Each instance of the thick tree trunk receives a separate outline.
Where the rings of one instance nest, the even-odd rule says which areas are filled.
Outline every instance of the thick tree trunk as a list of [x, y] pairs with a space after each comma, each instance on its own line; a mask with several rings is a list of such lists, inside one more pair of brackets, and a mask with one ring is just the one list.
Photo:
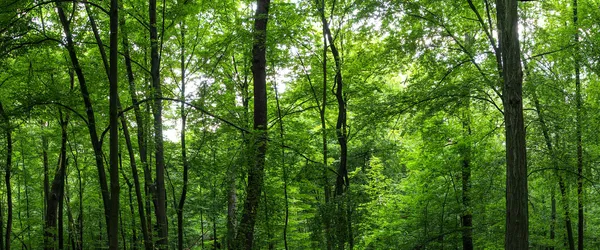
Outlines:
[[266, 80], [266, 46], [267, 28], [270, 0], [257, 0], [257, 6], [255, 15], [254, 34], [252, 54], [252, 69], [254, 84], [254, 153], [255, 151], [254, 165], [248, 168], [247, 194], [241, 221], [239, 227], [239, 231], [236, 239], [237, 245], [236, 249], [245, 249], [250, 250], [253, 246], [254, 230], [259, 202], [263, 184], [265, 159], [267, 148], [267, 103]]
[[119, 24], [118, 11], [118, 0], [111, 0], [110, 17], [110, 50], [109, 55], [110, 59], [109, 82], [109, 114], [110, 132], [109, 145], [110, 183], [111, 201], [109, 221], [109, 249], [119, 249], [118, 237], [119, 227], [120, 205], [119, 164], [119, 142], [118, 119], [118, 109], [119, 105], [118, 88], [118, 28]]
[[528, 199], [526, 148], [522, 93], [523, 72], [521, 68], [520, 51], [518, 36], [518, 15], [517, 8], [518, 0], [497, 0], [498, 31], [502, 56], [503, 94], [506, 146], [507, 175], [506, 180], [506, 216], [505, 249], [528, 249]]
[[[5, 244], [4, 249], [9, 250], [11, 249], [11, 239], [12, 227], [13, 219], [12, 221], [13, 212], [12, 193], [12, 189], [10, 180], [11, 176], [13, 143], [12, 140], [12, 130], [9, 117], [5, 112], [1, 102], [0, 103], [0, 114], [4, 120], [5, 126], [5, 132], [7, 145], [6, 152], [5, 180], [6, 191], [7, 201], [7, 215], [6, 230], [5, 235], [0, 235], [0, 237], [5, 237], [4, 242]], [[0, 219], [0, 223], [2, 222]]]
[[158, 236], [157, 245], [159, 249], [168, 249], [168, 228], [166, 210], [166, 197], [164, 176], [165, 167], [163, 141], [162, 116], [162, 93], [160, 79], [160, 60], [157, 27], [157, 19], [156, 0], [150, 0], [149, 9], [150, 33], [151, 55], [151, 71], [153, 94], [154, 99], [153, 104], [155, 156], [156, 166], [156, 177], [155, 181], [156, 189], [156, 215]]

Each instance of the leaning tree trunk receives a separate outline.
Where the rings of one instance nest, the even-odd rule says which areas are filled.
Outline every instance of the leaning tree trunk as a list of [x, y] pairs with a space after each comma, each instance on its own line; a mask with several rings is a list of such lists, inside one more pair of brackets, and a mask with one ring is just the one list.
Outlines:
[[502, 55], [503, 97], [505, 128], [507, 172], [506, 181], [506, 216], [505, 249], [528, 249], [528, 198], [526, 148], [525, 131], [523, 115], [523, 106], [522, 91], [523, 73], [521, 68], [520, 47], [518, 36], [518, 15], [517, 8], [518, 0], [497, 0], [497, 20], [501, 54]]
[[[87, 118], [87, 126], [90, 136], [91, 143], [93, 148], [100, 186], [103, 204], [105, 219], [105, 223], [109, 225], [110, 209], [110, 197], [104, 164], [102, 146], [97, 133], [95, 115], [89, 92], [87, 88], [87, 83], [77, 56], [70, 26], [70, 20], [68, 20], [60, 3], [56, 3], [57, 12], [65, 34], [66, 42], [66, 48], [69, 54], [73, 68], [77, 76], [79, 83], [81, 93], [85, 106]], [[109, 234], [108, 229], [107, 230], [107, 234]]]
[[268, 138], [267, 137], [267, 103], [266, 80], [266, 48], [267, 26], [270, 0], [257, 0], [257, 4], [255, 16], [253, 47], [252, 52], [252, 69], [254, 84], [254, 150], [255, 154], [254, 165], [248, 168], [247, 194], [241, 221], [239, 225], [239, 230], [236, 239], [236, 249], [245, 249], [249, 250], [253, 248], [254, 229], [260, 197], [264, 180], [264, 169]]

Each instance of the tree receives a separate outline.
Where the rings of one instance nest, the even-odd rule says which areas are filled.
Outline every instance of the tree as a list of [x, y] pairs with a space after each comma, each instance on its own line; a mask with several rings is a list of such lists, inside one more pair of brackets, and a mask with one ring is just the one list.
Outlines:
[[254, 161], [253, 165], [248, 168], [247, 194], [245, 199], [244, 208], [238, 231], [236, 249], [253, 249], [254, 229], [256, 221], [258, 206], [264, 181], [265, 155], [266, 157], [268, 140], [267, 133], [267, 106], [266, 71], [266, 54], [267, 26], [270, 4], [270, 0], [257, 0], [255, 16], [252, 55], [252, 69], [254, 92], [254, 124], [253, 141]]
[[499, 45], [502, 57], [503, 99], [505, 126], [507, 174], [506, 179], [506, 218], [505, 249], [527, 249], [529, 245], [528, 220], [528, 201], [527, 168], [525, 133], [523, 114], [523, 93], [522, 89], [523, 77], [521, 66], [521, 55], [518, 37], [518, 22], [517, 1], [503, 0], [496, 1], [498, 23]]

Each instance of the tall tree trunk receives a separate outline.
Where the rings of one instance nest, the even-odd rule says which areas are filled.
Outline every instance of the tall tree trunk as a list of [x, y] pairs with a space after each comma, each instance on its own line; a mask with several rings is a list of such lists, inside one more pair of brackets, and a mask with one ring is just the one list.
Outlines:
[[168, 228], [166, 210], [166, 195], [164, 175], [165, 167], [163, 142], [162, 119], [162, 95], [160, 79], [160, 60], [157, 27], [157, 19], [156, 0], [150, 0], [149, 9], [150, 31], [151, 57], [151, 71], [153, 94], [154, 99], [153, 103], [155, 156], [156, 166], [156, 177], [155, 181], [156, 187], [156, 214], [158, 235], [157, 244], [159, 249], [168, 249]]
[[461, 173], [462, 177], [462, 199], [463, 213], [461, 216], [462, 236], [463, 250], [474, 250], [473, 239], [473, 232], [471, 200], [471, 131], [470, 98], [467, 97], [465, 101], [466, 103], [463, 118], [463, 139], [461, 152], [462, 154], [462, 169]]
[[[322, 219], [324, 223], [325, 231], [325, 235], [327, 250], [333, 249], [334, 234], [331, 233], [331, 221], [330, 200], [331, 190], [329, 180], [328, 169], [329, 167], [327, 162], [328, 156], [327, 130], [326, 123], [327, 91], [328, 91], [327, 84], [327, 53], [328, 49], [327, 36], [327, 29], [326, 25], [322, 25], [323, 40], [322, 63], [323, 78], [322, 99], [322, 103], [320, 109], [320, 118], [322, 134], [323, 167], [322, 171], [324, 198], [324, 208], [322, 212]], [[324, 16], [325, 0], [321, 0], [320, 11]], [[316, 4], [319, 4], [317, 0]]]
[[563, 208], [565, 215], [565, 226], [567, 234], [567, 239], [568, 245], [570, 250], [574, 250], [575, 249], [573, 232], [572, 227], [568, 197], [566, 191], [566, 185], [562, 174], [558, 172], [559, 164], [558, 159], [556, 159], [556, 155], [550, 136], [549, 130], [545, 121], [545, 117], [541, 111], [541, 106], [537, 94], [536, 90], [534, 88], [532, 95], [534, 103], [534, 106], [536, 110], [544, 138], [548, 153], [551, 157], [552, 164], [555, 170], [555, 174], [558, 178], [559, 190], [561, 194], [561, 200]]
[[581, 90], [580, 67], [579, 44], [578, 7], [578, 0], [573, 0], [572, 4], [573, 12], [573, 23], [575, 30], [574, 38], [575, 50], [574, 54], [575, 68], [576, 99], [576, 123], [577, 157], [577, 191], [578, 213], [578, 250], [584, 250], [584, 215], [583, 192], [583, 160], [582, 137], [582, 97]]
[[331, 51], [334, 59], [336, 72], [334, 86], [336, 99], [338, 104], [338, 114], [336, 126], [336, 134], [340, 148], [340, 162], [338, 168], [335, 189], [335, 198], [337, 206], [336, 233], [337, 249], [344, 249], [347, 241], [352, 248], [350, 236], [351, 232], [350, 220], [349, 219], [350, 213], [349, 208], [344, 203], [344, 199], [348, 199], [349, 203], [348, 191], [350, 183], [349, 182], [347, 164], [347, 116], [346, 103], [344, 91], [344, 84], [342, 76], [341, 63], [341, 57], [336, 46], [327, 21], [325, 16], [324, 7], [319, 9], [321, 19], [325, 34], [330, 45]]
[[[70, 59], [79, 82], [80, 89], [86, 110], [87, 120], [87, 126], [90, 136], [91, 142], [94, 152], [95, 161], [98, 173], [101, 192], [103, 203], [105, 219], [105, 223], [109, 225], [110, 209], [110, 195], [107, 181], [102, 149], [97, 132], [96, 127], [95, 115], [89, 92], [87, 88], [87, 83], [77, 56], [70, 26], [70, 21], [68, 20], [60, 3], [56, 3], [56, 7], [66, 38], [66, 48], [69, 54]], [[108, 229], [107, 230], [107, 234], [109, 234]]]
[[110, 17], [110, 51], [109, 55], [110, 59], [109, 92], [110, 99], [109, 104], [109, 112], [110, 132], [109, 145], [110, 153], [109, 157], [110, 171], [110, 183], [111, 201], [109, 221], [109, 249], [119, 249], [118, 237], [119, 227], [120, 188], [119, 181], [119, 142], [118, 119], [118, 108], [119, 104], [118, 89], [118, 28], [119, 24], [118, 11], [118, 0], [111, 0]]
[[525, 130], [523, 116], [523, 108], [522, 91], [523, 73], [521, 68], [520, 49], [518, 37], [518, 14], [517, 9], [518, 1], [512, 0], [497, 0], [497, 19], [500, 49], [502, 54], [503, 98], [505, 128], [507, 172], [506, 181], [506, 216], [505, 249], [528, 249], [528, 201], [527, 170], [526, 151]]
[[[11, 241], [12, 225], [13, 221], [12, 218], [13, 212], [12, 193], [12, 189], [10, 180], [11, 176], [12, 160], [12, 153], [13, 149], [12, 140], [12, 130], [9, 117], [6, 113], [0, 101], [0, 114], [4, 120], [5, 126], [5, 131], [7, 146], [7, 151], [5, 171], [5, 181], [7, 200], [7, 217], [5, 237], [5, 245], [4, 249], [9, 250], [11, 249]], [[0, 222], [0, 228], [1, 226], [1, 221]]]
[[288, 171], [285, 160], [286, 156], [285, 151], [285, 147], [284, 126], [282, 116], [283, 116], [280, 105], [279, 99], [279, 95], [276, 82], [274, 85], [277, 109], [277, 114], [279, 122], [280, 133], [281, 147], [281, 162], [283, 182], [285, 209], [284, 225], [283, 234], [284, 246], [285, 250], [288, 250], [288, 242], [287, 235], [289, 219], [289, 210], [288, 187]]
[[252, 54], [252, 69], [254, 85], [254, 146], [255, 158], [254, 165], [250, 167], [248, 171], [247, 192], [242, 218], [239, 227], [239, 231], [236, 239], [237, 243], [236, 249], [245, 249], [249, 250], [253, 248], [254, 229], [260, 197], [264, 180], [264, 169], [268, 138], [267, 135], [267, 102], [266, 79], [266, 46], [267, 28], [270, 0], [257, 0], [257, 4], [255, 16], [253, 45]]
[[[125, 62], [129, 85], [129, 90], [134, 108], [134, 113], [136, 121], [138, 145], [141, 163], [143, 165], [145, 177], [149, 177], [145, 181], [145, 194], [147, 198], [153, 195], [149, 191], [148, 185], [151, 182], [147, 162], [147, 149], [144, 130], [145, 126], [140, 109], [136, 92], [135, 83], [131, 62], [129, 45], [128, 40], [128, 36], [125, 28], [125, 19], [123, 15], [120, 16], [120, 24], [123, 36], [122, 44], [123, 46]], [[128, 127], [125, 119], [122, 117], [121, 121], [126, 144], [128, 150], [134, 183], [137, 203], [145, 249], [148, 250], [152, 250], [153, 248], [152, 234], [148, 225], [150, 221], [149, 217], [150, 215], [149, 210], [144, 210], [145, 203], [141, 193], [141, 189], [138, 172], [130, 136], [128, 131]]]
[[181, 53], [180, 58], [181, 80], [181, 100], [182, 100], [180, 108], [181, 116], [181, 133], [180, 137], [181, 143], [181, 151], [183, 170], [183, 185], [181, 195], [177, 206], [178, 248], [180, 250], [184, 249], [183, 245], [184, 231], [183, 217], [184, 205], [185, 204], [188, 187], [188, 180], [189, 164], [187, 159], [186, 144], [186, 128], [187, 116], [185, 108], [185, 103], [186, 97], [185, 93], [186, 81], [186, 74], [185, 49], [185, 23], [181, 22]]

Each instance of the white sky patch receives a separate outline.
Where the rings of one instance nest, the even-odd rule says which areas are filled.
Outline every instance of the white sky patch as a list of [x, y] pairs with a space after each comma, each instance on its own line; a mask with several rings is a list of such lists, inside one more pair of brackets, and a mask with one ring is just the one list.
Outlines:
[[[176, 114], [177, 119], [170, 119], [163, 116], [163, 126], [164, 124], [163, 135], [164, 139], [173, 142], [180, 142], [181, 124], [181, 120], [179, 116], [179, 110], [181, 106], [181, 102], [170, 102], [170, 107], [168, 112], [171, 114]], [[199, 93], [199, 89], [203, 82], [209, 81], [200, 77], [190, 76], [187, 80], [185, 94], [187, 103], [191, 101], [196, 97], [197, 97], [202, 93]], [[180, 99], [179, 96], [181, 92], [180, 85], [178, 85], [178, 91], [176, 99]], [[174, 80], [171, 78], [165, 78], [165, 81], [171, 82]], [[180, 75], [180, 70], [174, 69], [175, 73]]]

